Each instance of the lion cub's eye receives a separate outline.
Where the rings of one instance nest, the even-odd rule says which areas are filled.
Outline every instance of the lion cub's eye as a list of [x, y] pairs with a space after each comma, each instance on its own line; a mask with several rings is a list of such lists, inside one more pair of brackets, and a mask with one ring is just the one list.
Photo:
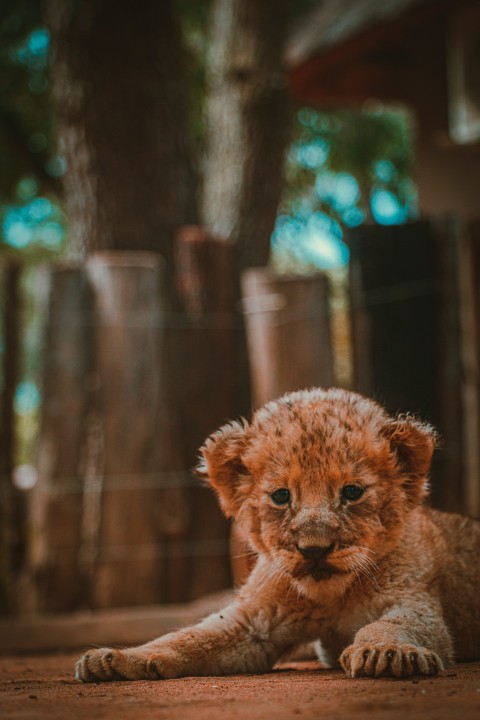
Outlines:
[[363, 487], [356, 485], [351, 484], [343, 487], [341, 494], [342, 499], [348, 501], [355, 501], [361, 498], [365, 491]]
[[278, 505], [283, 505], [287, 504], [290, 500], [290, 493], [288, 489], [284, 488], [280, 488], [272, 493], [270, 496], [274, 503]]

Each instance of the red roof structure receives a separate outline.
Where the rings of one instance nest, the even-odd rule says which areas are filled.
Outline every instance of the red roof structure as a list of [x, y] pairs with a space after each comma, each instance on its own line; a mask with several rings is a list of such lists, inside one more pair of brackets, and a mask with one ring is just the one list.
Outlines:
[[417, 177], [423, 210], [434, 213], [451, 211], [464, 215], [480, 214], [480, 200], [477, 189], [480, 183], [480, 0], [322, 0], [301, 23], [291, 37], [286, 56], [291, 94], [299, 104], [335, 108], [362, 104], [369, 100], [403, 104], [413, 111], [417, 125]]

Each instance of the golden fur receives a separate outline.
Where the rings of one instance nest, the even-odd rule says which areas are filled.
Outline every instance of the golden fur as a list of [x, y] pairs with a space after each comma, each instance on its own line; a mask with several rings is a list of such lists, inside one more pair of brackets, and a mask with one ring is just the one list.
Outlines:
[[479, 568], [480, 523], [423, 507], [427, 490], [427, 476], [436, 439], [433, 429], [408, 416], [392, 419], [374, 401], [341, 389], [316, 389], [289, 394], [256, 411], [251, 423], [230, 423], [219, 430], [203, 445], [201, 470], [216, 492], [224, 512], [238, 522], [259, 558], [250, 576], [228, 607], [197, 625], [168, 635], [136, 648], [117, 650], [105, 648], [88, 652], [77, 663], [76, 677], [86, 682], [119, 678], [146, 679], [268, 671], [281, 656], [303, 642], [317, 640], [320, 659], [331, 664], [339, 661], [349, 676], [433, 674], [455, 660], [466, 661], [480, 658]]

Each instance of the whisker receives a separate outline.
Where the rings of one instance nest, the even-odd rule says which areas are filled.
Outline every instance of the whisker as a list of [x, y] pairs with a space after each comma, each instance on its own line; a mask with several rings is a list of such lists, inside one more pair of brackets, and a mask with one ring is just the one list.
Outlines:
[[355, 558], [355, 562], [357, 566], [359, 571], [372, 582], [377, 590], [381, 590], [379, 585], [375, 574], [378, 570], [378, 566], [372, 559], [365, 555], [360, 553]]
[[347, 566], [349, 570], [354, 572], [357, 580], [359, 583], [361, 587], [362, 584], [360, 575], [357, 569], [351, 559], [351, 558], [347, 557], [346, 560]]
[[237, 559], [239, 558], [256, 556], [259, 554], [255, 551], [250, 551], [248, 552], [240, 553], [236, 554], [232, 554], [231, 557], [233, 559]]
[[375, 555], [378, 554], [372, 548], [365, 546], [356, 545], [355, 547], [361, 550], [364, 550]]

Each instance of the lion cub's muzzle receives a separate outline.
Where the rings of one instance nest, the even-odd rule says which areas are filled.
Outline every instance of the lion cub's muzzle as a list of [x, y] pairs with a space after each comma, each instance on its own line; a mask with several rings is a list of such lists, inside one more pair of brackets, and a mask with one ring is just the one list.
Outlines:
[[296, 579], [301, 579], [308, 576], [317, 581], [327, 579], [333, 575], [342, 572], [339, 568], [329, 563], [327, 559], [334, 549], [335, 543], [333, 542], [327, 546], [312, 545], [306, 546], [296, 545], [297, 550], [304, 560], [303, 562], [299, 563], [292, 573]]

